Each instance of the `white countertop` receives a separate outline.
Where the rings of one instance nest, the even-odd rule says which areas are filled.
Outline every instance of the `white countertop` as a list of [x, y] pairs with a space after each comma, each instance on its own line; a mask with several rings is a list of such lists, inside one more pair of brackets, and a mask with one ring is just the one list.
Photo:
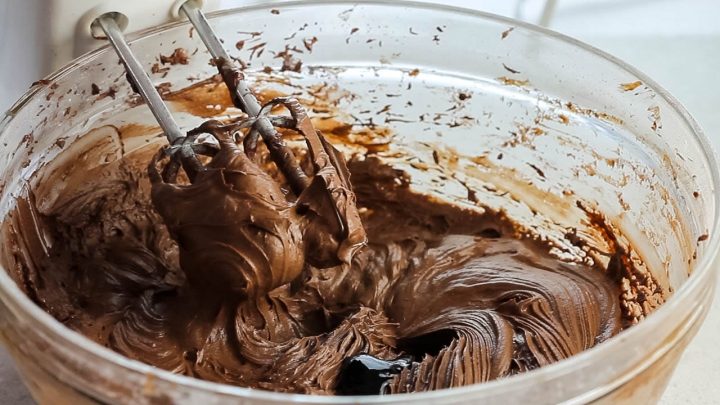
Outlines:
[[[698, 121], [717, 150], [720, 149], [720, 87], [717, 83], [717, 75], [720, 70], [720, 26], [715, 21], [720, 12], [720, 2], [713, 0], [690, 0], [682, 1], [660, 0], [649, 1], [577, 0], [559, 0], [558, 8], [551, 27], [594, 45], [632, 64], [652, 77], [678, 98]], [[699, 404], [720, 403], [720, 352], [717, 348], [717, 342], [720, 338], [720, 287], [707, 318], [698, 334], [688, 347], [661, 401], [662, 404]], [[32, 400], [21, 383], [5, 351], [0, 348], [0, 404], [31, 404]], [[468, 6], [472, 2], [459, 0], [452, 3]]]

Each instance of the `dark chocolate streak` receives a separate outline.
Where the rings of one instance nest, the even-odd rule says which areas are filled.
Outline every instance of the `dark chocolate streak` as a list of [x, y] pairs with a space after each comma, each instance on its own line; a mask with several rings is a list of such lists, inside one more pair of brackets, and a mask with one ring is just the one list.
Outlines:
[[549, 255], [545, 246], [512, 237], [512, 224], [493, 214], [480, 215], [409, 192], [404, 175], [372, 159], [348, 162], [369, 244], [353, 255], [351, 262], [321, 268], [310, 264], [309, 256], [327, 257], [322, 249], [338, 250], [338, 240], [323, 239], [323, 230], [313, 234], [313, 223], [295, 209], [294, 200], [277, 181], [237, 149], [231, 139], [220, 139], [221, 149], [191, 185], [167, 184], [152, 169], [149, 179], [144, 168], [153, 151], [140, 149], [98, 169], [82, 170], [80, 160], [71, 162], [75, 167], [46, 175], [45, 182], [62, 175], [65, 186], [54, 199], [46, 200], [47, 192], [35, 189], [20, 201], [3, 226], [2, 262], [30, 297], [69, 327], [122, 354], [171, 371], [218, 382], [277, 391], [319, 394], [335, 394], [343, 362], [361, 353], [389, 361], [405, 355], [410, 360], [383, 377], [383, 391], [390, 393], [422, 391], [479, 383], [539, 367], [572, 356], [613, 336], [622, 328], [618, 286], [602, 269], [563, 262]]

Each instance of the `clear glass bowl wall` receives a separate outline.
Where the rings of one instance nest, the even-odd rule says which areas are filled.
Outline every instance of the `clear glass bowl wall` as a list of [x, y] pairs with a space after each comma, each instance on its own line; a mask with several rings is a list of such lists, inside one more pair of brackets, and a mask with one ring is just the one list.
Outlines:
[[[278, 394], [215, 384], [172, 374], [124, 358], [68, 330], [25, 297], [5, 271], [0, 271], [0, 337], [9, 349], [35, 398], [42, 402], [151, 402], [159, 399], [182, 403], [212, 403], [243, 399], [244, 403], [410, 403], [418, 400], [457, 403], [541, 401], [546, 403], [631, 400], [659, 398], [681, 353], [705, 317], [714, 286], [717, 245], [717, 166], [708, 142], [687, 112], [659, 86], [632, 68], [595, 49], [549, 31], [500, 17], [438, 6], [381, 2], [317, 2], [278, 4], [254, 7], [214, 13], [211, 22], [233, 55], [250, 62], [249, 71], [280, 67], [281, 61], [273, 56], [287, 44], [303, 49], [303, 39], [318, 38], [311, 50], [298, 55], [303, 62], [303, 73], [285, 72], [292, 82], [306, 86], [328, 81], [356, 97], [345, 97], [339, 106], [350, 116], [389, 105], [405, 119], [383, 123], [394, 132], [393, 142], [414, 153], [418, 162], [433, 166], [432, 156], [421, 145], [429, 143], [473, 157], [505, 155], [503, 161], [493, 160], [493, 169], [477, 168], [462, 172], [471, 185], [504, 180], [497, 172], [510, 173], [548, 195], [563, 196], [564, 189], [601, 211], [636, 249], [662, 287], [674, 292], [665, 305], [642, 322], [609, 341], [572, 358], [532, 372], [476, 386], [426, 393], [371, 398], [319, 397]], [[155, 125], [145, 107], [126, 103], [132, 95], [114, 51], [102, 48], [77, 60], [31, 89], [8, 113], [0, 124], [1, 218], [13, 207], [14, 199], [35, 172], [64, 149], [55, 141], [66, 136], [66, 146], [96, 127], [132, 123]], [[150, 71], [159, 54], [170, 54], [175, 48], [198, 49], [187, 65], [173, 65], [166, 77], [151, 75], [156, 82], [170, 82], [174, 90], [190, 85], [189, 77], [206, 78], [215, 74], [203, 45], [186, 23], [175, 23], [132, 36], [132, 49]], [[562, 239], [566, 227], [588, 228], [576, 209], [557, 209], [551, 199], [509, 201], [488, 197], [487, 204], [505, 208], [514, 218], [543, 227], [545, 237]], [[467, 205], [467, 192], [450, 183], [437, 187], [432, 173], [398, 162], [398, 167], [413, 174], [413, 187]], [[237, 41], [252, 37], [258, 31], [267, 51], [250, 59], [248, 46], [236, 50]], [[186, 128], [204, 119], [171, 103], [178, 121]], [[511, 145], [518, 132], [539, 125], [542, 130], [532, 141]], [[91, 82], [101, 89], [117, 86], [116, 98], [91, 95]], [[444, 111], [457, 103], [460, 92], [469, 96], [460, 111]], [[417, 119], [422, 114], [445, 113], [431, 123]], [[31, 132], [35, 143], [28, 149], [24, 136]]]

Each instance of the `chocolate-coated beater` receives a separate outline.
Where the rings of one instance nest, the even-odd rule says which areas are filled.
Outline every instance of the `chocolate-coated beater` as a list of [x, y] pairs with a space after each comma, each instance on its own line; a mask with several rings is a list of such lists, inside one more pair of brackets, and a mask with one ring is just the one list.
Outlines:
[[300, 167], [293, 153], [284, 143], [280, 135], [266, 116], [260, 116], [261, 106], [251, 91], [240, 69], [236, 68], [205, 16], [194, 0], [189, 0], [182, 5], [180, 9], [184, 12], [194, 27], [197, 33], [209, 51], [226, 85], [230, 91], [234, 105], [251, 117], [257, 117], [257, 121], [253, 126], [254, 132], [260, 134], [268, 148], [271, 157], [286, 177], [292, 190], [298, 195], [309, 185], [309, 179]]
[[[218, 150], [217, 144], [198, 142], [199, 135], [206, 133], [217, 137], [218, 131], [241, 136], [244, 151], [251, 159], [255, 157], [258, 139], [262, 139], [268, 149], [270, 158], [277, 166], [286, 179], [290, 188], [297, 198], [297, 209], [304, 210], [308, 205], [319, 204], [335, 213], [328, 218], [322, 218], [329, 226], [336, 240], [353, 244], [364, 243], [365, 234], [357, 212], [347, 170], [342, 156], [313, 126], [303, 107], [294, 98], [277, 98], [262, 106], [252, 93], [241, 70], [235, 66], [195, 1], [189, 0], [180, 7], [208, 49], [219, 72], [230, 93], [234, 105], [246, 114], [245, 118], [226, 124], [210, 121], [185, 133], [181, 131], [155, 87], [132, 52], [122, 33], [119, 23], [123, 17], [120, 13], [106, 13], [96, 19], [92, 25], [94, 31], [102, 30], [124, 64], [133, 88], [141, 95], [160, 125], [171, 145], [165, 149], [169, 161], [163, 170], [163, 180], [175, 182], [181, 166], [191, 183], [199, 171], [207, 170], [198, 155], [214, 156]], [[306, 141], [314, 173], [311, 179], [302, 169], [294, 153], [285, 143], [275, 127], [287, 128], [298, 132]], [[290, 111], [290, 116], [269, 116], [272, 108], [278, 105], [284, 106]], [[319, 201], [307, 201], [302, 194], [310, 188], [313, 195], [322, 195]]]

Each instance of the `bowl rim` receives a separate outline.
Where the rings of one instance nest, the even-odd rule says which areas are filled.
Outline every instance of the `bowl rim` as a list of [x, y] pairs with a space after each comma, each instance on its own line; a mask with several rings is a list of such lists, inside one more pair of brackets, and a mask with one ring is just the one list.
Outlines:
[[[657, 310], [637, 325], [627, 329], [609, 340], [571, 357], [537, 369], [510, 377], [456, 388], [388, 396], [326, 396], [281, 393], [211, 382], [173, 373], [123, 356], [66, 327], [31, 301], [13, 281], [2, 266], [0, 273], [0, 297], [9, 307], [38, 322], [45, 332], [87, 354], [97, 357], [129, 372], [140, 373], [178, 385], [211, 393], [248, 399], [319, 404], [374, 403], [411, 400], [424, 401], [455, 398], [476, 393], [490, 393], [503, 394], [524, 383], [532, 383], [540, 375], [543, 381], [553, 379], [570, 372], [580, 365], [589, 363], [628, 340], [665, 321], [676, 307], [688, 300], [705, 281], [715, 260], [715, 254], [720, 248], [720, 233], [711, 232], [703, 257], [696, 264], [689, 279]], [[308, 7], [368, 5], [407, 9], [419, 9], [459, 15], [506, 25], [551, 38], [591, 53], [608, 61], [640, 80], [667, 102], [693, 132], [693, 140], [701, 149], [709, 169], [713, 190], [720, 190], [720, 172], [715, 149], [696, 121], [674, 96], [642, 72], [625, 62], [595, 47], [563, 34], [526, 22], [477, 10], [447, 5], [414, 1], [368, 0], [291, 0], [278, 2], [255, 4], [207, 13], [209, 21], [228, 15], [287, 7]], [[108, 44], [79, 57], [47, 76], [46, 80], [56, 80], [105, 52], [112, 52]], [[5, 114], [0, 123], [0, 138], [16, 114], [41, 91], [42, 86], [32, 86]], [[168, 29], [191, 24], [186, 20], [167, 23], [127, 35], [129, 42], [140, 40]], [[713, 193], [714, 216], [711, 229], [720, 229], [720, 193]], [[594, 398], [602, 396], [607, 391], [595, 392]], [[585, 396], [585, 400], [593, 399]]]

